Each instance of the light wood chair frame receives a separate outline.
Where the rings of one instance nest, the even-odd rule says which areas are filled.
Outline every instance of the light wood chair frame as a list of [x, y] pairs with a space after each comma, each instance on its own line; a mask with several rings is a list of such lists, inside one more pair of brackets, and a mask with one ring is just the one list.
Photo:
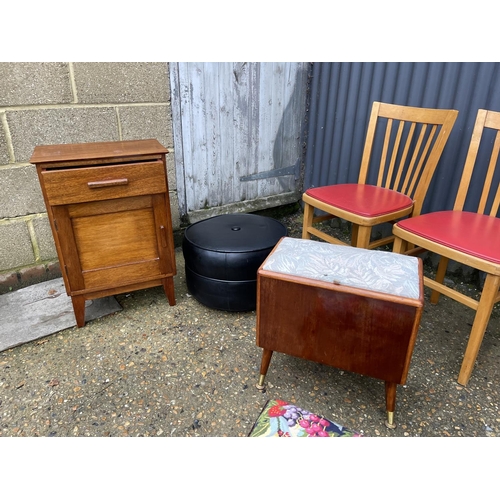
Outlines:
[[[440, 256], [434, 280], [424, 276], [424, 285], [432, 290], [430, 302], [434, 304], [438, 302], [440, 293], [476, 311], [458, 378], [458, 383], [465, 386], [470, 379], [489, 320], [495, 303], [500, 302], [500, 265], [423, 238], [403, 229], [396, 224], [392, 227], [395, 238], [393, 252], [408, 253], [409, 244], [414, 248], [413, 252], [425, 250], [432, 252]], [[488, 198], [491, 190], [496, 188], [493, 184], [493, 178], [500, 151], [500, 113], [481, 109], [478, 112], [453, 210], [458, 212], [463, 210], [477, 157], [484, 128], [492, 128], [497, 130], [496, 137], [494, 141], [477, 211], [480, 215], [485, 213]], [[452, 260], [484, 272], [486, 276], [479, 300], [473, 298], [445, 285], [444, 280], [448, 264]], [[500, 183], [496, 190], [488, 215], [494, 217], [498, 214], [500, 203]]]
[[[398, 219], [407, 216], [414, 216], [420, 214], [427, 190], [441, 155], [450, 135], [458, 114], [458, 110], [410, 107], [374, 101], [372, 108], [361, 163], [358, 184], [367, 184], [374, 141], [379, 118], [387, 118], [387, 122], [378, 173], [377, 186], [398, 191], [412, 198], [414, 202], [412, 206], [395, 212], [373, 217], [360, 216], [322, 202], [307, 194], [307, 190], [303, 195], [304, 211], [302, 238], [309, 239], [313, 235], [325, 241], [336, 244], [347, 244], [314, 226], [320, 222], [334, 218], [344, 219], [352, 223], [351, 246], [371, 249], [392, 243], [395, 237], [391, 235], [371, 241], [372, 227], [384, 223], [394, 224]], [[400, 121], [390, 152], [391, 136], [394, 121]], [[411, 122], [409, 131], [402, 143], [404, 127], [407, 122]], [[422, 124], [418, 137], [414, 137], [417, 124]], [[315, 209], [327, 214], [315, 216]], [[416, 145], [411, 152], [412, 141]], [[397, 162], [398, 152], [401, 156]]]

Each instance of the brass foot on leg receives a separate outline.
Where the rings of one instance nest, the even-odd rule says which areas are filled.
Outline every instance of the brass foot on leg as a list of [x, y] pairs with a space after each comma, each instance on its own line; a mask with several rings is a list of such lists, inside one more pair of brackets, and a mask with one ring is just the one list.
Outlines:
[[263, 392], [265, 391], [265, 387], [264, 383], [265, 379], [265, 375], [260, 374], [262, 375], [259, 376], [259, 380], [257, 384], [256, 383], [256, 388], [261, 391]]
[[386, 427], [387, 427], [390, 429], [394, 429], [396, 428], [396, 424], [394, 422], [394, 412], [389, 412], [388, 410], [387, 415], [387, 419], [385, 423]]

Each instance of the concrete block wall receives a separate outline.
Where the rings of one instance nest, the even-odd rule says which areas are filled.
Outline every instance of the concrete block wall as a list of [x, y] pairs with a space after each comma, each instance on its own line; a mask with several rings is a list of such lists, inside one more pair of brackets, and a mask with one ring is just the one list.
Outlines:
[[168, 63], [46, 62], [0, 62], [0, 294], [34, 283], [60, 276], [57, 256], [35, 167], [28, 162], [36, 145], [142, 139], [155, 138], [170, 151], [167, 157], [169, 188], [174, 230], [179, 229], [180, 221], [177, 199], [173, 142]]

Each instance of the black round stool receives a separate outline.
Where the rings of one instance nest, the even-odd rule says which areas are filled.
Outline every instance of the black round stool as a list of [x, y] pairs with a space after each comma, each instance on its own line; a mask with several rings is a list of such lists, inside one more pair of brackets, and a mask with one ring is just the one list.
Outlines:
[[287, 235], [287, 229], [281, 222], [268, 217], [251, 214], [228, 214], [213, 217], [193, 224], [185, 230], [182, 247], [185, 263], [186, 282], [189, 292], [201, 303], [211, 308], [229, 311], [248, 311], [256, 309], [257, 270], [280, 239]]

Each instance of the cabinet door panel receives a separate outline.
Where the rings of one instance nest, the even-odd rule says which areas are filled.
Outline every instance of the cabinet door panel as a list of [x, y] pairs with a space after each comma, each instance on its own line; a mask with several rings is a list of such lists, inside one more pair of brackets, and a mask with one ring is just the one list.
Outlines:
[[127, 263], [157, 259], [158, 253], [153, 215], [152, 210], [143, 209], [119, 213], [119, 217], [114, 213], [78, 218], [72, 220], [75, 239], [78, 249], [82, 271], [122, 265]]
[[58, 222], [60, 240], [64, 242], [62, 248], [65, 263], [70, 275], [71, 289], [75, 291], [86, 289], [102, 289], [150, 280], [163, 278], [175, 272], [175, 264], [162, 262], [168, 254], [169, 258], [173, 247], [168, 239], [165, 249], [160, 242], [164, 239], [160, 234], [162, 224], [169, 230], [170, 226], [164, 214], [164, 195], [146, 196], [54, 207]]

